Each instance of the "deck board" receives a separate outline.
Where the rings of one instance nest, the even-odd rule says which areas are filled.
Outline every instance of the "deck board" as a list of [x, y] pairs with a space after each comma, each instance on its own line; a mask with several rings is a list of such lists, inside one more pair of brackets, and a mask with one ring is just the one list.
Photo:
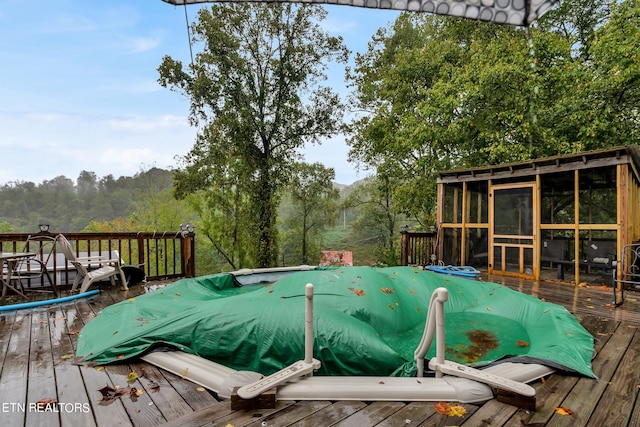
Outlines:
[[[102, 402], [102, 396], [99, 390], [106, 386], [115, 387], [106, 369], [99, 370], [93, 367], [83, 366], [81, 369], [81, 373], [86, 390], [89, 397], [92, 409], [92, 413], [99, 427], [117, 426], [127, 426], [132, 425], [123, 404], [122, 399], [115, 399], [109, 402]], [[91, 302], [84, 300], [79, 300], [74, 303], [79, 315], [79, 319], [83, 325], [89, 322], [95, 315]], [[92, 302], [100, 300], [100, 298], [96, 298], [90, 301]], [[71, 336], [75, 342], [77, 337]], [[68, 359], [65, 363], [71, 363]]]
[[376, 427], [412, 426], [418, 426], [430, 417], [434, 415], [436, 412], [433, 406], [424, 402], [409, 402], [401, 409], [376, 425]]
[[607, 386], [607, 389], [598, 402], [591, 416], [587, 425], [599, 426], [610, 425], [626, 425], [634, 408], [634, 404], [638, 398], [639, 391], [638, 386], [640, 383], [640, 371], [638, 367], [640, 363], [640, 331], [636, 330], [633, 338], [613, 376]]
[[370, 426], [374, 426], [394, 414], [405, 406], [403, 402], [374, 402], [340, 421], [333, 426], [337, 427]]
[[366, 403], [357, 401], [337, 401], [332, 404], [303, 419], [296, 422], [290, 425], [297, 427], [316, 427], [320, 425], [332, 425], [346, 418], [366, 406]]
[[[167, 371], [158, 370], [156, 371], [164, 377], [159, 381], [165, 381], [180, 395], [193, 411], [205, 408], [217, 402], [217, 400], [207, 391], [203, 392], [199, 386], [172, 373]], [[152, 365], [146, 364], [147, 367], [152, 367]]]
[[[33, 311], [31, 315], [31, 348], [29, 352], [28, 372], [27, 401], [30, 406], [44, 399], [50, 399], [57, 403], [56, 382], [53, 365], [52, 348], [49, 329], [48, 312], [44, 311]], [[26, 425], [36, 427], [55, 427], [60, 425], [60, 413], [54, 413], [58, 408], [53, 404], [44, 406], [42, 413], [38, 408], [29, 408], [26, 412]]]
[[[638, 293], [628, 293], [624, 304], [616, 309], [611, 304], [611, 290], [596, 286], [570, 286], [565, 284], [502, 278], [502, 283], [514, 289], [566, 307], [595, 338], [594, 372], [600, 377], [599, 381], [574, 376], [555, 374], [532, 384], [537, 393], [537, 411], [527, 411], [492, 400], [482, 405], [463, 404], [467, 412], [464, 418], [450, 417], [437, 413], [432, 402], [389, 402], [321, 401], [278, 402], [276, 408], [268, 410], [232, 411], [228, 401], [218, 402], [211, 393], [180, 377], [138, 360], [103, 367], [80, 366], [66, 356], [75, 353], [78, 332], [106, 306], [140, 295], [145, 290], [141, 285], [126, 291], [105, 287], [98, 297], [46, 308], [0, 313], [0, 403], [25, 405], [46, 397], [65, 403], [88, 405], [89, 412], [38, 413], [16, 410], [2, 412], [2, 425], [55, 426], [202, 426], [278, 426], [443, 426], [455, 425], [469, 427], [486, 425], [506, 427], [531, 426], [623, 426], [640, 425], [640, 372], [637, 368], [640, 358], [640, 307]], [[125, 387], [132, 384], [145, 392], [134, 402], [128, 395], [105, 403], [99, 390], [106, 385]], [[574, 410], [574, 415], [564, 416], [555, 413], [558, 405]], [[130, 370], [138, 373], [138, 379], [130, 384], [125, 380]]]
[[[138, 378], [134, 385], [137, 387], [141, 387], [145, 394], [149, 395], [153, 400], [153, 404], [160, 412], [164, 420], [168, 421], [180, 418], [193, 412], [191, 407], [171, 385], [155, 366], [144, 363], [130, 363], [128, 368], [137, 373]], [[192, 382], [191, 384], [195, 389], [196, 387]]]
[[[598, 402], [607, 387], [634, 335], [634, 329], [619, 326], [608, 341], [593, 363], [593, 369], [599, 377], [598, 381], [586, 378], [580, 378], [575, 386], [560, 406], [573, 410], [573, 415], [569, 417], [558, 414], [554, 414], [550, 421], [555, 426], [585, 425], [588, 421]], [[585, 391], [589, 391], [587, 400]]]
[[[15, 316], [8, 341], [7, 352], [4, 360], [2, 372], [0, 376], [0, 404], [2, 404], [2, 424], [9, 426], [19, 426], [24, 424], [26, 413], [26, 400], [30, 345], [31, 339], [31, 312], [18, 312]], [[10, 405], [7, 409], [5, 405]]]
[[61, 412], [60, 417], [62, 426], [77, 427], [93, 427], [97, 425], [90, 413], [90, 400], [84, 385], [80, 366], [69, 363], [63, 363], [63, 355], [74, 354], [75, 350], [70, 334], [77, 334], [82, 327], [76, 313], [75, 307], [71, 306], [69, 310], [61, 308], [52, 311], [53, 315], [49, 317], [49, 326], [51, 335], [52, 353], [57, 390], [57, 398], [59, 402], [80, 405], [78, 410]]

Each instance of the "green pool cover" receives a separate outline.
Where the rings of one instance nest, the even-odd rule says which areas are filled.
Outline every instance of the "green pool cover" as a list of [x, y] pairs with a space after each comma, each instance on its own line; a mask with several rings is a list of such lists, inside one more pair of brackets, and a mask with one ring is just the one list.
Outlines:
[[[476, 281], [405, 267], [381, 268], [345, 267], [296, 273], [269, 285], [238, 286], [231, 274], [220, 274], [178, 281], [171, 285], [108, 307], [82, 329], [78, 340], [77, 355], [101, 365], [134, 357], [159, 346], [168, 346], [209, 359], [235, 369], [256, 371], [268, 375], [304, 357], [304, 334], [305, 284], [314, 284], [314, 357], [322, 362], [320, 375], [415, 375], [413, 353], [422, 336], [431, 293], [440, 286], [449, 289], [449, 300], [445, 305], [446, 359], [474, 366], [505, 360], [542, 363], [564, 371], [595, 378], [591, 368], [593, 338], [564, 307], [541, 301], [498, 284]], [[434, 356], [435, 343], [428, 356]]]

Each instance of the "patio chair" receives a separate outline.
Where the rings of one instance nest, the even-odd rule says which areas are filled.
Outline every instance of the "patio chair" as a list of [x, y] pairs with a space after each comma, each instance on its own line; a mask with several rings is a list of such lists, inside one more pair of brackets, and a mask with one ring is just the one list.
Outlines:
[[[53, 261], [53, 255], [56, 247], [57, 237], [45, 235], [29, 235], [23, 250], [24, 253], [32, 253], [36, 256], [16, 258], [14, 263], [12, 263], [11, 282], [15, 282], [15, 287], [21, 289], [23, 293], [26, 291], [47, 291], [46, 288], [50, 288], [50, 291], [57, 297], [59, 293], [55, 283], [49, 271], [53, 266], [48, 264]], [[45, 277], [49, 284], [45, 286]], [[29, 285], [25, 290], [25, 284]]]
[[[120, 264], [120, 259], [109, 259], [99, 255], [83, 257], [77, 257], [70, 243], [63, 234], [57, 236], [62, 251], [69, 262], [76, 268], [77, 272], [71, 291], [75, 291], [80, 283], [80, 293], [86, 292], [91, 285], [95, 282], [109, 279], [115, 287], [115, 276], [119, 276], [121, 282], [124, 289], [128, 289], [126, 278]], [[96, 270], [90, 268], [95, 265], [99, 266]]]

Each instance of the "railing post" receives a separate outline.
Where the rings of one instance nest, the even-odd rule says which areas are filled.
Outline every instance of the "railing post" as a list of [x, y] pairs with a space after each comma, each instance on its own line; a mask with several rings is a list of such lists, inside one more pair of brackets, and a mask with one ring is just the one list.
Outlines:
[[149, 271], [149, 267], [147, 265], [146, 267], [145, 246], [145, 240], [141, 233], [137, 233], [137, 241], [138, 265], [142, 266], [145, 270]]
[[401, 231], [400, 230], [401, 242], [400, 247], [401, 251], [400, 258], [400, 264], [403, 266], [407, 266], [409, 263], [408, 257], [409, 249], [409, 236], [408, 227], [403, 227]]
[[186, 224], [181, 224], [180, 227], [182, 239], [181, 240], [181, 247], [182, 271], [185, 277], [192, 278], [196, 276], [195, 271], [195, 234], [193, 225], [188, 223]]
[[187, 235], [181, 240], [182, 244], [183, 258], [183, 273], [185, 277], [190, 278], [195, 277], [195, 236], [191, 235]]

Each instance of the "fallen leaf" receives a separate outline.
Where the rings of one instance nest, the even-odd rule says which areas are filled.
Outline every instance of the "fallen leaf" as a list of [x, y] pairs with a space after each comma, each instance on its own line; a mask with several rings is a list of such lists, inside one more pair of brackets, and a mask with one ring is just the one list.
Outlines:
[[57, 404], [58, 403], [55, 399], [49, 398], [43, 398], [36, 402], [38, 410], [43, 411], [47, 410], [49, 406], [53, 406]]
[[89, 367], [94, 367], [98, 364], [95, 361], [91, 361], [89, 362], [84, 366]]
[[558, 414], [563, 415], [572, 415], [573, 413], [574, 412], [570, 409], [566, 408], [559, 406], [561, 407], [555, 407], [555, 410]]
[[457, 404], [453, 405], [443, 402], [438, 402], [440, 403], [434, 404], [434, 408], [438, 413], [452, 417], [452, 416], [463, 417], [467, 412], [465, 408], [461, 405]]
[[129, 302], [131, 303], [135, 302], [135, 298], [131, 297], [133, 298], [129, 298]]
[[444, 415], [448, 415], [451, 405], [448, 404], [443, 402], [440, 402], [433, 405], [435, 410], [439, 413]]
[[117, 359], [122, 359], [126, 356], [123, 354], [121, 354], [117, 356], [116, 355]]
[[529, 343], [527, 341], [519, 340], [517, 342], [516, 340], [516, 345], [522, 347], [529, 347]]
[[393, 290], [389, 288], [384, 287], [384, 288], [379, 289], [381, 290], [381, 292], [389, 294], [393, 294]]
[[359, 296], [363, 296], [365, 295], [364, 290], [360, 289], [350, 288], [348, 288], [351, 292]]
[[457, 404], [455, 405], [451, 405], [449, 411], [448, 416], [451, 416], [464, 417], [467, 411], [466, 410], [462, 405]]
[[74, 357], [74, 354], [72, 353], [68, 353], [61, 356], [62, 361], [63, 360], [65, 360], [70, 359]]
[[136, 372], [135, 371], [131, 371], [128, 375], [127, 377], [127, 381], [129, 382], [133, 382], [133, 381], [137, 380], [138, 376]]
[[182, 372], [182, 377], [185, 378], [187, 377], [188, 373], [188, 368], [185, 368]]
[[101, 371], [104, 370], [104, 366], [97, 366], [96, 369], [97, 371]]
[[205, 390], [206, 389], [202, 387], [199, 387], [195, 389], [200, 392], [204, 392]]
[[108, 401], [113, 400], [113, 399], [122, 395], [122, 393], [111, 387], [107, 385], [101, 389], [97, 390], [103, 395], [102, 401]]
[[132, 387], [128, 389], [128, 392], [132, 402], [137, 402], [138, 397], [143, 394], [143, 390], [138, 389], [134, 387]]

